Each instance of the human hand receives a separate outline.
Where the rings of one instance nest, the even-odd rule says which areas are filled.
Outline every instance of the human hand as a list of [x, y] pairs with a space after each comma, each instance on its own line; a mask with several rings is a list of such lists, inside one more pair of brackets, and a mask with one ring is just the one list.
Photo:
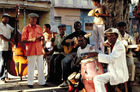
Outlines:
[[100, 13], [95, 13], [95, 16], [98, 17], [100, 16]]
[[97, 57], [98, 55], [98, 53], [96, 52], [91, 52], [93, 53], [89, 53], [88, 56], [89, 57]]
[[31, 38], [27, 41], [34, 42], [36, 41], [36, 38]]
[[111, 43], [107, 42], [108, 43], [104, 43], [105, 48], [106, 47], [110, 47], [111, 45]]

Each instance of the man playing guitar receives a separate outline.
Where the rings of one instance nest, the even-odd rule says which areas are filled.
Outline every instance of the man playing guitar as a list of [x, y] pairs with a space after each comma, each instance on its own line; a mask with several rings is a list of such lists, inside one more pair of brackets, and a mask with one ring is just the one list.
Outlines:
[[[64, 59], [62, 59], [62, 77], [64, 82], [59, 86], [62, 87], [67, 86], [67, 82], [66, 82], [68, 75], [72, 73], [71, 67], [71, 63], [75, 57], [77, 53], [77, 50], [79, 46], [76, 46], [76, 47], [72, 49], [69, 53], [69, 54], [66, 55]], [[69, 35], [63, 40], [62, 45], [66, 46], [70, 46], [69, 42], [68, 44], [68, 39], [72, 39], [76, 37], [76, 39], [79, 35], [83, 35], [83, 37], [86, 33], [87, 32], [83, 32], [81, 29], [81, 23], [78, 21], [77, 20], [74, 24], [75, 33], [74, 31], [73, 33]], [[74, 45], [73, 41], [71, 44], [73, 44]]]

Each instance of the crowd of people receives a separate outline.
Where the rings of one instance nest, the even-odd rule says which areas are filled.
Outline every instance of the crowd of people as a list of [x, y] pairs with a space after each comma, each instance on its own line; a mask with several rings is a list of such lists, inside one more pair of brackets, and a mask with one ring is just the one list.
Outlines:
[[[135, 65], [133, 56], [133, 52], [140, 56], [140, 42], [139, 36], [135, 38], [128, 34], [126, 28], [126, 22], [119, 22], [116, 28], [111, 27], [105, 31], [105, 18], [111, 16], [105, 6], [101, 5], [99, 0], [92, 0], [93, 5], [97, 7], [89, 12], [88, 16], [93, 16], [94, 18], [93, 24], [94, 38], [93, 38], [95, 43], [94, 46], [90, 45], [89, 36], [85, 36], [88, 34], [82, 30], [81, 31], [82, 26], [80, 21], [74, 22], [74, 26], [75, 32], [70, 34], [66, 34], [66, 25], [62, 24], [58, 25], [58, 33], [51, 32], [51, 28], [50, 24], [44, 24], [44, 31], [37, 23], [38, 14], [34, 13], [31, 13], [28, 15], [29, 19], [29, 24], [24, 27], [22, 31], [21, 37], [21, 41], [25, 46], [25, 54], [27, 58], [28, 62], [28, 87], [33, 89], [34, 81], [34, 72], [35, 66], [37, 66], [38, 72], [38, 84], [42, 86], [47, 87], [47, 83], [50, 82], [58, 85], [61, 87], [66, 87], [71, 83], [68, 79], [69, 75], [74, 72], [79, 73], [82, 71], [82, 76], [84, 76], [89, 73], [89, 75], [95, 74], [90, 79], [94, 85], [95, 92], [107, 92], [106, 84], [110, 81], [110, 85], [117, 85], [123, 83], [128, 82], [129, 87], [131, 87], [131, 83], [135, 80]], [[0, 24], [0, 80], [5, 81], [8, 77], [6, 68], [7, 64], [7, 59], [8, 55], [11, 50], [9, 44], [16, 44], [11, 41], [12, 36], [14, 28], [11, 27], [8, 23], [10, 15], [5, 12], [2, 16], [2, 21]], [[140, 12], [136, 12], [140, 6], [139, 6], [134, 9], [134, 15], [136, 19], [140, 20]], [[94, 63], [94, 71], [91, 68], [92, 73], [90, 73], [87, 68], [89, 68], [86, 64], [90, 63]], [[44, 75], [44, 58], [47, 66], [47, 76]], [[101, 71], [102, 69], [102, 63], [108, 65], [106, 70]], [[82, 82], [78, 85], [84, 85], [86, 90], [88, 90], [88, 86], [85, 86], [87, 81], [82, 84]], [[86, 66], [82, 70], [82, 64]], [[138, 26], [138, 32], [140, 32], [139, 25]], [[137, 46], [134, 48], [130, 46]], [[105, 37], [107, 39], [104, 41]]]

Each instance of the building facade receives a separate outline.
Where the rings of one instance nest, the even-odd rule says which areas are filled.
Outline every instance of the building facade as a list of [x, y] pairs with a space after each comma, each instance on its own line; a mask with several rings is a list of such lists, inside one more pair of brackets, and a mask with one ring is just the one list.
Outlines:
[[[67, 25], [66, 32], [68, 34], [72, 33], [73, 31], [74, 33], [74, 22], [76, 21], [80, 21], [82, 24], [82, 30], [88, 32], [86, 33], [90, 32], [94, 32], [92, 30], [93, 21], [93, 17], [91, 17], [87, 16], [88, 13], [93, 7], [91, 3], [91, 0], [51, 0], [52, 4], [50, 15], [50, 23], [52, 26], [52, 31], [57, 31], [58, 33], [57, 26], [60, 24], [65, 24]], [[91, 45], [93, 42], [94, 41], [91, 41]], [[91, 36], [90, 39], [92, 40]]]
[[[39, 24], [42, 28], [45, 23], [49, 23], [50, 22], [49, 18], [50, 20], [49, 16], [50, 18], [50, 10], [51, 2], [48, 0], [0, 0], [0, 15], [2, 15], [4, 13], [9, 13], [11, 16], [9, 23], [12, 27], [15, 27], [15, 24], [16, 14], [17, 16], [16, 11], [16, 6], [18, 6], [18, 10], [19, 14], [18, 16], [19, 24], [18, 22], [20, 31], [22, 30], [25, 25], [29, 23], [28, 16], [29, 13], [33, 12], [38, 14], [39, 16], [39, 18], [37, 24]], [[1, 16], [0, 18], [1, 20]]]

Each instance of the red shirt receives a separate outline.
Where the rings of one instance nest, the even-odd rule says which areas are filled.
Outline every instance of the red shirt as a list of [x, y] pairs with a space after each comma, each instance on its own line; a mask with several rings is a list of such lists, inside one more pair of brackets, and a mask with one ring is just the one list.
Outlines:
[[[22, 39], [21, 37], [22, 42], [24, 39], [25, 41], [33, 38], [38, 38], [42, 36], [43, 36], [43, 32], [40, 26], [38, 25], [32, 26], [29, 24], [23, 28], [22, 33]], [[39, 55], [43, 55], [43, 47], [41, 43], [41, 41], [37, 41], [35, 42], [25, 43], [26, 51], [26, 55], [28, 56]]]

